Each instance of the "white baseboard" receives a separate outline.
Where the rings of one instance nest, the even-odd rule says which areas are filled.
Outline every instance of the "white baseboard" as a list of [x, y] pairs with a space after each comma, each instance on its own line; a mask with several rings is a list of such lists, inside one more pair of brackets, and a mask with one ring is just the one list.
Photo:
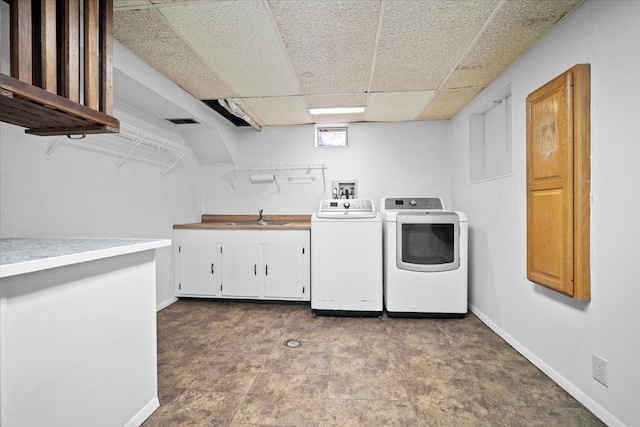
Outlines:
[[158, 397], [155, 397], [147, 404], [130, 420], [125, 424], [125, 427], [137, 427], [141, 426], [146, 419], [160, 406]]
[[561, 387], [610, 427], [626, 427], [623, 423], [597, 403], [577, 387], [548, 365], [515, 339], [503, 330], [488, 317], [473, 305], [469, 303], [469, 308], [478, 318], [522, 355], [537, 367]]
[[171, 298], [159, 304], [157, 304], [156, 309], [157, 312], [161, 310], [178, 301], [178, 298], [174, 297], [171, 297]]

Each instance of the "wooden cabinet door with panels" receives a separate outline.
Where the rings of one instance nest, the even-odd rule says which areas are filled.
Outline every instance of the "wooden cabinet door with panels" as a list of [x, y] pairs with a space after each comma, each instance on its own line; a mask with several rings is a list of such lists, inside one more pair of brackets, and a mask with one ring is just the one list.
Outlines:
[[590, 200], [590, 68], [588, 64], [578, 64], [527, 96], [527, 276], [529, 280], [579, 300], [590, 300], [589, 230]]

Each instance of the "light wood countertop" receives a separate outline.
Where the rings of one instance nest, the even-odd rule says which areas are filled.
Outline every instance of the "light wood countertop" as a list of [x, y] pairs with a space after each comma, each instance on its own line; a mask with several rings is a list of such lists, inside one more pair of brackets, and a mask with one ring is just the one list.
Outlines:
[[219, 230], [311, 230], [311, 214], [264, 215], [264, 219], [268, 225], [258, 225], [259, 215], [229, 215], [203, 214], [201, 223], [181, 224], [177, 224], [173, 226], [174, 229]]

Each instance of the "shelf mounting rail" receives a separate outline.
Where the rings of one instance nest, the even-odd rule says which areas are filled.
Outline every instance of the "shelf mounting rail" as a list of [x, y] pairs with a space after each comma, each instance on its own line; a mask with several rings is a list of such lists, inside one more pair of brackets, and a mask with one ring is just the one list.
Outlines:
[[326, 182], [325, 171], [328, 167], [323, 164], [304, 164], [302, 165], [273, 165], [251, 166], [229, 166], [225, 167], [228, 175], [229, 181], [233, 189], [236, 190], [234, 182], [233, 172], [251, 172], [268, 171], [272, 173], [274, 178], [274, 182], [278, 188], [278, 192], [281, 192], [281, 186], [279, 181], [277, 172], [282, 171], [289, 171], [306, 170], [308, 174], [313, 170], [321, 170], [323, 179], [324, 191], [326, 191]]

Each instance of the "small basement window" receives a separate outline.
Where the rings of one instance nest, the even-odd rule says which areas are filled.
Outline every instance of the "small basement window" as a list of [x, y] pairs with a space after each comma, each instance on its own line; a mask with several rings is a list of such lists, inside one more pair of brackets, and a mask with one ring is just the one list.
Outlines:
[[478, 106], [470, 115], [469, 125], [470, 129], [470, 171], [470, 182], [479, 182], [513, 175], [512, 134], [511, 84], [507, 84], [487, 100]]
[[315, 147], [348, 147], [348, 124], [336, 124], [334, 125], [315, 125]]

